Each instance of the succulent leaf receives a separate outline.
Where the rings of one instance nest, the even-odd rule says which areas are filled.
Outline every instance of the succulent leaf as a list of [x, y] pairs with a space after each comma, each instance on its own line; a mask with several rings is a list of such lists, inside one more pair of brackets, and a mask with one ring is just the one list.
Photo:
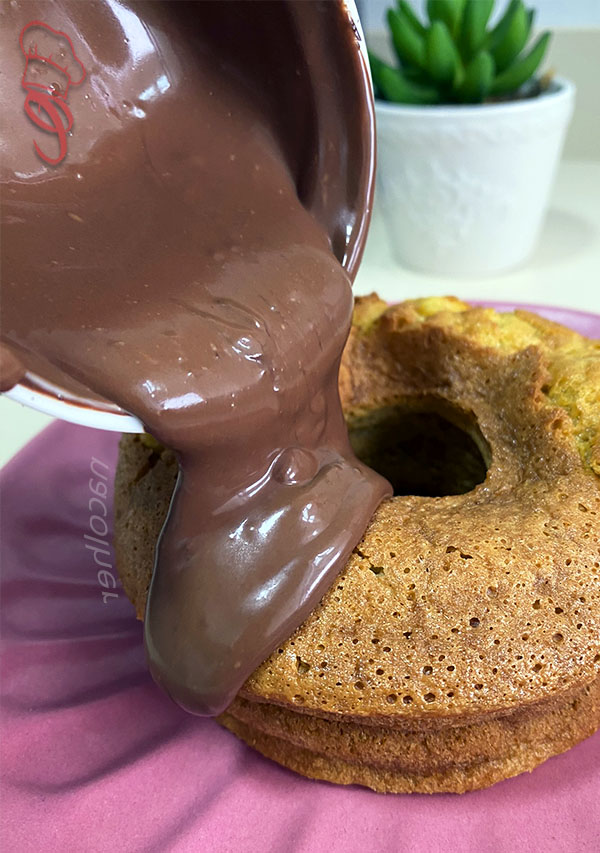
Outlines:
[[379, 85], [386, 99], [391, 102], [410, 104], [436, 104], [440, 102], [440, 93], [433, 87], [420, 85], [409, 80], [398, 70], [384, 64], [379, 71]]
[[493, 51], [504, 37], [516, 8], [521, 0], [510, 0], [510, 1], [503, 14], [492, 30], [489, 31], [486, 38], [486, 45], [487, 49]]
[[524, 48], [528, 40], [530, 32], [529, 17], [526, 9], [522, 2], [518, 0], [504, 35], [496, 47], [492, 48], [491, 52], [495, 62], [497, 71], [501, 72], [509, 66]]
[[462, 21], [460, 45], [463, 58], [467, 61], [479, 51], [486, 38], [486, 28], [495, 0], [466, 0]]
[[398, 8], [401, 14], [403, 14], [410, 22], [414, 30], [423, 37], [425, 36], [427, 29], [413, 10], [407, 0], [398, 0]]
[[449, 85], [454, 81], [460, 60], [458, 53], [447, 25], [443, 20], [435, 20], [427, 33], [426, 40], [426, 57], [427, 69], [434, 81], [442, 84]]
[[380, 74], [381, 70], [385, 64], [382, 60], [370, 51], [368, 51], [368, 56], [375, 98], [384, 97], [379, 81], [380, 79]]
[[483, 50], [478, 52], [468, 64], [465, 69], [465, 74], [463, 82], [458, 91], [461, 102], [466, 103], [479, 103], [483, 101], [491, 91], [495, 68], [493, 58], [489, 52]]
[[540, 36], [528, 53], [497, 75], [493, 82], [490, 92], [494, 95], [504, 95], [515, 91], [523, 85], [535, 72], [543, 60], [550, 38], [550, 33], [546, 32]]
[[423, 38], [413, 27], [409, 19], [401, 12], [392, 8], [388, 10], [388, 22], [392, 35], [392, 39], [395, 50], [401, 63], [411, 64], [423, 68], [425, 64], [425, 43]]
[[461, 21], [462, 17], [465, 0], [428, 0], [427, 5], [427, 11], [429, 19], [432, 25], [437, 21], [443, 21], [452, 35], [455, 36]]

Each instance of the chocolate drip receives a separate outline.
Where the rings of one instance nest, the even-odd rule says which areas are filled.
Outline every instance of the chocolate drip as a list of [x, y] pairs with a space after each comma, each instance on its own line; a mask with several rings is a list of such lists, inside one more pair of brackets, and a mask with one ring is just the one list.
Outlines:
[[25, 369], [23, 364], [17, 356], [7, 346], [0, 344], [0, 392], [7, 391], [23, 379], [25, 374]]
[[[227, 706], [249, 673], [309, 614], [341, 568], [389, 485], [355, 459], [350, 449], [337, 391], [338, 364], [349, 328], [352, 304], [349, 276], [332, 252], [353, 272], [362, 249], [363, 210], [370, 200], [367, 101], [350, 104], [339, 73], [355, 99], [363, 79], [357, 55], [347, 45], [353, 34], [337, 3], [106, 3], [11, 4], [2, 8], [3, 53], [14, 72], [4, 99], [11, 105], [2, 170], [4, 205], [2, 338], [10, 345], [45, 360], [70, 378], [137, 415], [155, 437], [178, 452], [180, 474], [170, 514], [160, 538], [145, 622], [146, 649], [153, 675], [178, 703], [198, 714], [216, 714]], [[65, 161], [56, 168], [43, 163], [32, 148], [32, 136], [39, 133], [23, 113], [17, 68], [19, 30], [31, 17], [43, 20], [69, 35], [88, 76], [68, 97], [74, 120]]]

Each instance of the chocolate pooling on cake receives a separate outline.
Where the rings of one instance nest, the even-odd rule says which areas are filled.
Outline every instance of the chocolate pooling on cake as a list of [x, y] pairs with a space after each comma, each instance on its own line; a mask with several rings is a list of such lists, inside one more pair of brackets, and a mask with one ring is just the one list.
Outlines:
[[[375, 507], [390, 490], [386, 482], [359, 462], [351, 451], [337, 391], [339, 363], [353, 311], [350, 278], [358, 262], [363, 238], [360, 212], [370, 201], [368, 98], [356, 102], [356, 78], [364, 79], [359, 52], [346, 49], [354, 34], [340, 6], [332, 3], [107, 3], [7, 4], [2, 9], [5, 102], [8, 106], [3, 160], [2, 339], [27, 367], [48, 363], [66, 386], [72, 380], [138, 416], [151, 434], [178, 453], [180, 473], [168, 520], [160, 537], [145, 621], [146, 650], [154, 678], [184, 707], [199, 714], [217, 714], [228, 705], [248, 675], [314, 608], [360, 538]], [[54, 168], [36, 156], [31, 137], [41, 132], [24, 115], [18, 32], [34, 17], [69, 35], [88, 76], [68, 97], [73, 124], [64, 161]]]

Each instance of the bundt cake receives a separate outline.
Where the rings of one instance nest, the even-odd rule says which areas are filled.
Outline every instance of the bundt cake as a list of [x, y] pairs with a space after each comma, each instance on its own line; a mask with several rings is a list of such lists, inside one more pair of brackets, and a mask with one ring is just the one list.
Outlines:
[[[373, 296], [357, 300], [353, 325], [340, 371], [340, 393], [356, 455], [391, 480], [395, 495], [380, 506], [340, 577], [303, 625], [256, 670], [219, 721], [265, 755], [309, 777], [365, 785], [382, 792], [464, 792], [523, 772], [591, 735], [600, 725], [600, 344], [527, 311], [503, 314], [448, 298], [414, 300], [390, 307]], [[177, 472], [175, 456], [149, 436], [123, 436], [115, 486], [115, 548], [123, 586], [142, 619], [157, 538], [166, 515]]]

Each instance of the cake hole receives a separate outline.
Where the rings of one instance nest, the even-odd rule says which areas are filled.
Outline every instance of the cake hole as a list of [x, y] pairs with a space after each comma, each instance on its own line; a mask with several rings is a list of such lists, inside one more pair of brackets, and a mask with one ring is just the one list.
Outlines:
[[297, 661], [297, 670], [299, 674], [303, 674], [307, 673], [310, 669], [310, 664], [302, 660], [298, 655], [296, 659]]
[[434, 497], [467, 493], [485, 480], [491, 457], [490, 449], [473, 415], [435, 397], [416, 397], [396, 405], [383, 407], [362, 416], [351, 418], [348, 423], [350, 440], [355, 453], [367, 465], [388, 479], [396, 495], [414, 495]]

